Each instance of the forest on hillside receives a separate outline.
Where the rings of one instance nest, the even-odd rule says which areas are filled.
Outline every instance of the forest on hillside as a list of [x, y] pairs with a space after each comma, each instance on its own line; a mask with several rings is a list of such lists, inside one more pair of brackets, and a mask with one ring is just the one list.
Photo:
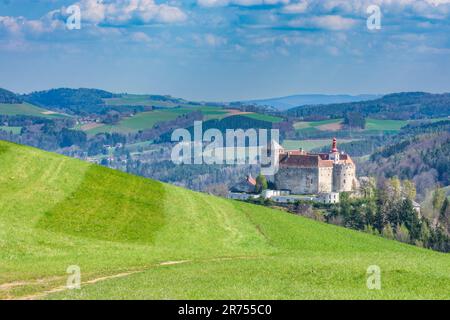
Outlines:
[[440, 94], [435, 94], [420, 92], [409, 92], [407, 93], [397, 93], [384, 96], [380, 99], [358, 102], [321, 105], [312, 105], [293, 108], [286, 112], [287, 116], [302, 118], [318, 115], [323, 117], [338, 118], [343, 118], [348, 112], [356, 112], [361, 114], [365, 117], [373, 117], [381, 119], [395, 119], [399, 120], [412, 119], [419, 119], [437, 117], [444, 117], [450, 114], [450, 93]]

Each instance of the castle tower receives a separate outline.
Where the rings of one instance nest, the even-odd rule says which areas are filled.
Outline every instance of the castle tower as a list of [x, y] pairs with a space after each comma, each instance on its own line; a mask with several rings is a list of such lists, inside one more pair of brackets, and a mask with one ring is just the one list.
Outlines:
[[330, 153], [329, 159], [334, 161], [334, 163], [338, 163], [340, 159], [339, 152], [337, 146], [337, 139], [333, 137], [332, 146]]

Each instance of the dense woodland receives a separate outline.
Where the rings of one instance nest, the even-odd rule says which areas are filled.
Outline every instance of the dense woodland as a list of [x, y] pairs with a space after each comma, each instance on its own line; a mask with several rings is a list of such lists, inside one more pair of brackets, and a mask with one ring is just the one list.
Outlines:
[[22, 103], [22, 99], [14, 93], [10, 91], [0, 88], [0, 103], [7, 103], [9, 104]]
[[450, 94], [434, 94], [419, 92], [410, 92], [408, 93], [399, 93], [387, 95], [379, 99], [360, 102], [347, 103], [324, 105], [303, 106], [291, 109], [286, 112], [287, 115], [302, 118], [312, 117], [317, 115], [334, 118], [342, 118], [350, 112], [356, 112], [365, 117], [374, 117], [382, 119], [394, 119], [398, 120], [415, 119], [419, 119], [435, 117], [444, 117], [450, 115]]
[[61, 112], [72, 114], [82, 115], [94, 113], [101, 113], [106, 111], [107, 107], [103, 99], [116, 97], [116, 95], [106, 91], [95, 89], [75, 89], [62, 88], [58, 89], [54, 89], [46, 91], [34, 92], [23, 96], [23, 100], [44, 108]]

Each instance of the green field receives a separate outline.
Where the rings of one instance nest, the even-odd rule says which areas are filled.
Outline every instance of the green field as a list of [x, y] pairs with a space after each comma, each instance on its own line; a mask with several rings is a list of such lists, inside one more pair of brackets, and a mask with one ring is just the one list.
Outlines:
[[[302, 148], [307, 151], [310, 151], [314, 149], [321, 148], [325, 146], [330, 146], [331, 149], [331, 146], [332, 140], [330, 139], [311, 139], [307, 140], [285, 140], [283, 143], [283, 148], [284, 148], [288, 150], [297, 150], [301, 148]], [[345, 143], [354, 141], [355, 140], [347, 139], [339, 139], [339, 143]]]
[[89, 134], [94, 135], [98, 133], [106, 132], [128, 133], [136, 132], [140, 130], [150, 129], [158, 123], [174, 120], [178, 117], [195, 111], [198, 111], [202, 113], [204, 117], [204, 121], [214, 119], [220, 119], [230, 114], [229, 111], [216, 107], [200, 106], [198, 107], [190, 107], [176, 108], [160, 109], [152, 111], [137, 113], [135, 116], [123, 119], [118, 124], [112, 125], [104, 125], [85, 131]]
[[139, 94], [125, 94], [118, 98], [114, 98], [104, 99], [105, 103], [110, 106], [154, 106], [162, 108], [186, 107], [191, 106], [187, 103], [182, 102], [178, 103], [171, 101], [155, 100], [151, 95]]
[[[345, 299], [413, 299], [450, 298], [450, 255], [438, 253], [371, 235], [317, 222], [280, 211], [198, 193], [31, 148], [0, 141], [0, 298], [57, 299], [198, 299]], [[67, 268], [74, 265], [81, 267], [82, 290], [66, 290]], [[374, 264], [381, 268], [382, 290], [367, 290], [367, 268]]]
[[408, 124], [408, 121], [398, 120], [386, 120], [372, 119], [368, 118], [366, 122], [366, 130], [371, 131], [369, 130], [378, 131], [399, 131], [400, 129]]
[[21, 132], [22, 127], [6, 126], [0, 126], [0, 130], [1, 130], [12, 133], [13, 134], [20, 134]]
[[[367, 118], [366, 123], [366, 127], [364, 131], [399, 131], [403, 127], [407, 125], [411, 121], [401, 120], [383, 120], [377, 119]], [[317, 121], [312, 121], [308, 122], [302, 121], [297, 122], [294, 124], [294, 128], [299, 131], [306, 131], [304, 130], [313, 131], [318, 130], [327, 131], [331, 131], [329, 125], [337, 125], [342, 124], [343, 119], [327, 119], [329, 120]], [[337, 126], [334, 130], [341, 130]]]
[[246, 114], [243, 116], [257, 120], [259, 120], [274, 123], [278, 123], [283, 121], [283, 118], [278, 117], [264, 114], [252, 113], [248, 114]]
[[156, 124], [160, 122], [168, 121], [173, 120], [182, 115], [193, 111], [187, 108], [174, 108], [172, 109], [151, 111], [139, 113], [132, 117], [121, 120], [118, 124], [114, 125], [104, 125], [85, 131], [89, 134], [95, 135], [95, 134], [103, 132], [108, 132], [127, 133], [136, 132], [140, 130], [150, 129]]
[[329, 120], [315, 121], [301, 121], [294, 123], [294, 128], [297, 130], [313, 129], [326, 125], [334, 124], [338, 124], [342, 123], [342, 119], [327, 119]]
[[60, 114], [56, 113], [51, 113], [50, 111], [40, 108], [28, 103], [16, 104], [0, 104], [0, 115], [15, 115], [36, 116], [50, 118], [64, 117], [65, 115]]

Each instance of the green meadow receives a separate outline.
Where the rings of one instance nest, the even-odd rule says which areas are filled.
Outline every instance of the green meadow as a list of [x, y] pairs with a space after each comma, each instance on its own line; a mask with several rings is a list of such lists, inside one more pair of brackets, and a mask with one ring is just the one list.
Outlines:
[[89, 134], [95, 134], [103, 132], [110, 132], [127, 133], [136, 132], [140, 130], [150, 129], [158, 123], [161, 122], [173, 120], [182, 115], [193, 111], [186, 108], [174, 108], [172, 109], [165, 109], [145, 112], [139, 113], [132, 117], [126, 118], [122, 120], [117, 124], [113, 125], [104, 125], [85, 131]]
[[[363, 233], [325, 224], [272, 209], [202, 194], [35, 149], [0, 141], [0, 299], [254, 299], [450, 299], [450, 256]], [[67, 267], [75, 265], [81, 267], [81, 290], [69, 290], [65, 287], [67, 280]], [[381, 290], [369, 290], [366, 285], [368, 266], [377, 265], [381, 270]]]
[[[288, 150], [297, 150], [301, 148], [305, 150], [306, 151], [310, 151], [314, 149], [321, 148], [325, 146], [330, 146], [331, 149], [331, 139], [307, 139], [305, 140], [285, 140], [283, 143], [283, 147]], [[339, 143], [345, 143], [354, 141], [355, 140], [349, 139], [339, 139]]]
[[[336, 131], [341, 129], [340, 127], [343, 121], [342, 119], [327, 119], [329, 120], [317, 121], [309, 121], [311, 122], [301, 121], [294, 123], [294, 128], [299, 131], [314, 131], [318, 130], [325, 131]], [[367, 132], [372, 131], [399, 131], [403, 127], [407, 125], [411, 121], [401, 120], [393, 120], [379, 119], [367, 118], [366, 123], [366, 128], [363, 130]]]
[[155, 100], [151, 95], [139, 94], [125, 94], [116, 98], [112, 98], [104, 99], [105, 103], [110, 106], [154, 106], [162, 108], [186, 107], [190, 104], [181, 102], [179, 103], [170, 100], [164, 101], [166, 100]]
[[15, 115], [36, 116], [50, 118], [64, 117], [65, 115], [60, 114], [51, 112], [45, 109], [43, 109], [28, 103], [14, 104], [0, 104], [0, 115]]
[[371, 131], [369, 130], [378, 131], [398, 131], [409, 123], [409, 121], [403, 120], [386, 120], [372, 119], [368, 118], [366, 122], [366, 130]]
[[252, 119], [264, 121], [274, 123], [278, 123], [283, 121], [283, 118], [269, 115], [264, 114], [252, 113], [248, 113], [250, 114], [245, 114], [244, 116]]
[[130, 133], [153, 128], [156, 124], [168, 121], [174, 120], [180, 116], [196, 111], [202, 112], [205, 121], [212, 119], [219, 119], [224, 117], [229, 114], [229, 111], [215, 107], [202, 106], [200, 107], [191, 107], [175, 108], [159, 109], [152, 111], [138, 113], [132, 117], [129, 117], [122, 120], [117, 124], [113, 125], [102, 125], [85, 131], [89, 134], [93, 135], [104, 132]]

